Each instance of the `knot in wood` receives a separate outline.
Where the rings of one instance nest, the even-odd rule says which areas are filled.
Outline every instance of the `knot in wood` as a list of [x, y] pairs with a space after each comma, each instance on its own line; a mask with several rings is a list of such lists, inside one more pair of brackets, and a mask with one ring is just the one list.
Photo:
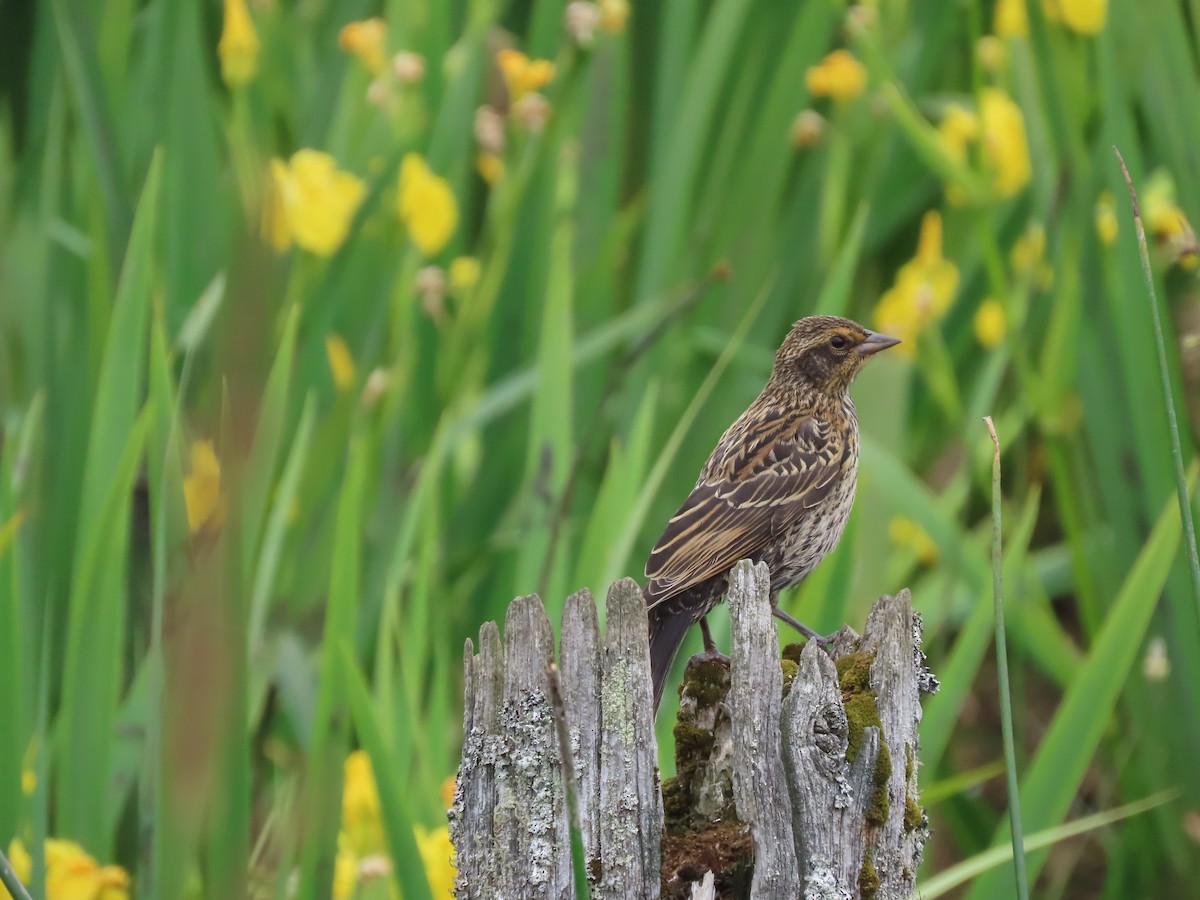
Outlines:
[[814, 744], [820, 754], [817, 758], [819, 766], [826, 775], [835, 776], [842, 773], [848, 746], [849, 732], [849, 724], [841, 702], [832, 701], [822, 704], [817, 710], [810, 725]]

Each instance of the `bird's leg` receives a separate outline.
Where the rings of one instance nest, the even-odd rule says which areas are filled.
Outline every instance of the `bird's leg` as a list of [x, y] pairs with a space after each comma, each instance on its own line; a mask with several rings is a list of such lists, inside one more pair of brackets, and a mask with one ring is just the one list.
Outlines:
[[777, 618], [784, 622], [811, 640], [821, 643], [825, 643], [832, 639], [833, 635], [821, 635], [806, 625], [800, 622], [777, 606], [772, 605], [772, 614]]
[[704, 652], [693, 656], [689, 662], [719, 661], [728, 664], [731, 659], [719, 650], [712, 636], [708, 625], [706, 616], [702, 616], [699, 620], [704, 646]]

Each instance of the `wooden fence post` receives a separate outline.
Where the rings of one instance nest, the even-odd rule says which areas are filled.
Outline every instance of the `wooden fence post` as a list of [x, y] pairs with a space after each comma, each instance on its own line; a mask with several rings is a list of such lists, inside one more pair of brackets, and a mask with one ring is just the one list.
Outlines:
[[[766, 567], [743, 561], [730, 573], [731, 665], [688, 666], [677, 733], [677, 778], [668, 783], [667, 823], [658, 779], [645, 614], [641, 591], [630, 578], [614, 583], [607, 597], [606, 632], [600, 636], [594, 600], [585, 589], [569, 598], [564, 610], [560, 658], [561, 691], [577, 788], [584, 851], [592, 897], [629, 898], [910, 898], [928, 827], [917, 797], [919, 695], [937, 689], [920, 650], [920, 624], [907, 592], [877, 600], [861, 637], [844, 627], [825, 650], [812, 642], [780, 663]], [[465, 655], [464, 747], [450, 823], [458, 863], [457, 896], [465, 898], [571, 898], [573, 887], [566, 798], [557, 732], [545, 674], [555, 654], [552, 630], [538, 597], [521, 597], [508, 609], [503, 645], [494, 622], [483, 625], [477, 654], [468, 640]]]

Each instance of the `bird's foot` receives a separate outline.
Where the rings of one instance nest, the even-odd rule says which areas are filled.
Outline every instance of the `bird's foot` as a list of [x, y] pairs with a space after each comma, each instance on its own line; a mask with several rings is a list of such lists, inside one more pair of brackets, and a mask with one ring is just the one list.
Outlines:
[[697, 665], [710, 662], [717, 662], [727, 667], [731, 664], [731, 658], [714, 647], [705, 650], [690, 657], [687, 664], [688, 669], [694, 664]]
[[774, 605], [771, 612], [774, 616], [787, 624], [797, 631], [804, 635], [808, 640], [815, 641], [820, 644], [827, 644], [832, 640], [836, 633], [827, 635], [821, 635], [808, 626], [800, 622], [789, 614]]
[[704, 651], [691, 657], [689, 661], [689, 667], [693, 662], [700, 663], [715, 661], [719, 662], [726, 666], [730, 665], [730, 657], [722, 653], [718, 648], [711, 634], [706, 617], [701, 617], [699, 621], [704, 645]]

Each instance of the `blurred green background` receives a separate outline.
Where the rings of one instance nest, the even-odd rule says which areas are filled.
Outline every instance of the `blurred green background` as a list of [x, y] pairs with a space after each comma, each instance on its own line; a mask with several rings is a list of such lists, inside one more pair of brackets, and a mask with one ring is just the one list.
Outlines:
[[[925, 702], [921, 780], [934, 830], [925, 886], [1006, 839], [990, 583], [990, 446], [980, 416], [993, 414], [1004, 448], [1005, 571], [1025, 833], [1063, 838], [1063, 826], [1089, 815], [1086, 833], [1030, 855], [1038, 897], [1187, 897], [1200, 874], [1200, 624], [1182, 549], [1168, 426], [1128, 194], [1111, 148], [1120, 147], [1141, 195], [1186, 460], [1200, 421], [1200, 308], [1189, 214], [1200, 210], [1200, 4], [1192, 0], [786, 3], [763, 0], [390, 0], [43, 0], [0, 6], [0, 842], [38, 896], [330, 897], [445, 896], [451, 875], [444, 812], [461, 741], [461, 647], [517, 594], [540, 593], [556, 623], [567, 593], [634, 574], [722, 431], [760, 390], [786, 328], [803, 314], [839, 312], [906, 340], [867, 369], [854, 390], [864, 437], [859, 499], [840, 550], [782, 603], [818, 630], [861, 623], [874, 597], [911, 586], [942, 692]], [[974, 899], [1013, 895], [1004, 865], [955, 890]], [[670, 708], [659, 717], [664, 771], [671, 770]]]

